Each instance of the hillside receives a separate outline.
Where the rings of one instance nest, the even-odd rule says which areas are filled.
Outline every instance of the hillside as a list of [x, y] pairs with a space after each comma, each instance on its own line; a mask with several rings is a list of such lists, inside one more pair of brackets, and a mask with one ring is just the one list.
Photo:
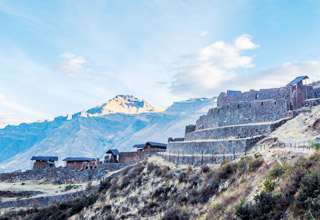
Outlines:
[[1, 220], [12, 219], [68, 219], [72, 220], [79, 219], [135, 219], [218, 219], [308, 219], [312, 216], [316, 219], [320, 219], [318, 195], [320, 184], [320, 154], [317, 152], [309, 156], [300, 155], [293, 152], [282, 151], [278, 155], [276, 150], [270, 149], [262, 153], [267, 156], [257, 154], [246, 157], [234, 162], [226, 162], [218, 166], [204, 165], [198, 168], [183, 166], [177, 166], [164, 160], [159, 157], [155, 157], [124, 169], [116, 175], [107, 177], [100, 184], [98, 189], [87, 196], [83, 196], [79, 198], [44, 208], [32, 208], [25, 211], [11, 212], [0, 217]]
[[8, 126], [0, 131], [0, 172], [8, 172], [20, 169], [31, 169], [30, 158], [34, 155], [55, 155], [59, 156], [60, 161], [67, 156], [101, 157], [108, 148], [116, 148], [122, 151], [133, 151], [132, 146], [137, 143], [144, 143], [148, 141], [167, 142], [168, 137], [183, 136], [185, 126], [195, 121], [200, 115], [204, 114], [211, 108], [215, 106], [215, 99], [192, 99], [181, 102], [177, 102], [165, 109], [155, 107], [143, 100], [138, 99], [132, 96], [118, 96], [109, 101], [94, 108], [71, 115], [58, 117], [51, 121], [45, 121], [26, 124], [24, 123], [18, 126]]

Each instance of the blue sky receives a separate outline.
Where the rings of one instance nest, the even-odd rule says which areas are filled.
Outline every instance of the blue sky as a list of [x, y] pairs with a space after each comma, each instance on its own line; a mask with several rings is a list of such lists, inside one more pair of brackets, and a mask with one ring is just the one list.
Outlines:
[[154, 105], [167, 106], [173, 102], [195, 97], [212, 97], [228, 89], [255, 89], [282, 86], [298, 75], [309, 75], [311, 81], [320, 79], [320, 1], [281, 0], [195, 1], [158, 0], [122, 1], [50, 1], [0, 0], [0, 127], [25, 121], [35, 121], [39, 119], [51, 119], [56, 116], [70, 114], [104, 103], [118, 94], [131, 94], [144, 99]]

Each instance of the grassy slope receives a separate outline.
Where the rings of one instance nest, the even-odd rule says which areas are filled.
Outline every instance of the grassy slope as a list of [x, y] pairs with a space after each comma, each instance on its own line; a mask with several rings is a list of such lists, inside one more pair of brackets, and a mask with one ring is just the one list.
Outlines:
[[[100, 189], [87, 197], [79, 198], [43, 209], [34, 209], [27, 212], [14, 213], [6, 219], [12, 219], [21, 217], [25, 219], [98, 219], [102, 216], [106, 219], [232, 219], [236, 217], [240, 219], [246, 219], [245, 214], [258, 209], [254, 200], [255, 196], [266, 190], [264, 183], [266, 179], [274, 169], [274, 166], [281, 167], [281, 172], [271, 178], [275, 183], [274, 189], [266, 193], [271, 196], [282, 200], [277, 200], [281, 205], [272, 207], [268, 213], [260, 213], [270, 216], [264, 219], [278, 219], [272, 215], [296, 219], [299, 216], [303, 216], [310, 210], [310, 206], [305, 206], [303, 201], [298, 204], [298, 199], [301, 192], [302, 182], [309, 178], [311, 173], [320, 168], [320, 154], [317, 153], [308, 158], [297, 159], [294, 155], [287, 155], [289, 159], [281, 165], [281, 156], [271, 152], [270, 158], [264, 158], [260, 155], [244, 158], [238, 161], [221, 165], [218, 169], [207, 166], [199, 168], [167, 166], [160, 158], [152, 162], [145, 161], [136, 165], [123, 170], [118, 176], [110, 177], [101, 183]], [[243, 216], [237, 215], [240, 206], [243, 210]], [[256, 218], [253, 213], [249, 219]], [[315, 187], [320, 188], [320, 184]]]

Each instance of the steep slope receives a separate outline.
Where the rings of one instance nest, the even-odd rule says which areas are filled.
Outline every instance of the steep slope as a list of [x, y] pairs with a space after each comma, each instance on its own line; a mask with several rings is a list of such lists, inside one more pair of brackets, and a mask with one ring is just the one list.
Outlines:
[[[116, 148], [122, 151], [133, 151], [132, 146], [137, 143], [143, 143], [147, 141], [167, 142], [168, 137], [183, 136], [185, 126], [193, 122], [201, 115], [206, 113], [208, 109], [215, 106], [215, 99], [192, 99], [185, 101], [175, 103], [164, 111], [160, 111], [156, 108], [144, 101], [140, 101], [132, 96], [118, 96], [105, 104], [87, 111], [83, 111], [67, 117], [58, 117], [53, 121], [49, 121], [26, 124], [22, 124], [18, 126], [9, 126], [4, 129], [0, 130], [0, 152], [5, 152], [7, 155], [0, 154], [0, 172], [17, 170], [18, 169], [30, 169], [30, 158], [34, 155], [59, 155], [60, 165], [62, 165], [62, 159], [68, 156], [76, 156], [101, 157], [108, 148]], [[139, 114], [131, 114], [131, 112], [144, 112]], [[116, 106], [114, 110], [109, 106]]]

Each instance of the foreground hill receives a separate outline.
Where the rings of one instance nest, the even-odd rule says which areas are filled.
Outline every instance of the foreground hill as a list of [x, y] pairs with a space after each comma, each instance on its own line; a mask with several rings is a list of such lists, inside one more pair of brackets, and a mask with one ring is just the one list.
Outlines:
[[27, 124], [24, 123], [18, 126], [8, 126], [0, 131], [0, 172], [8, 172], [20, 169], [30, 169], [30, 158], [34, 155], [58, 155], [60, 161], [67, 156], [101, 157], [108, 148], [116, 148], [122, 151], [133, 151], [132, 146], [137, 143], [143, 143], [147, 141], [167, 142], [168, 137], [183, 136], [185, 126], [192, 123], [201, 115], [205, 113], [216, 104], [214, 98], [210, 99], [203, 98], [199, 99], [192, 99], [181, 102], [177, 102], [166, 109], [153, 106], [144, 100], [140, 100], [132, 96], [125, 95], [123, 96], [117, 96], [109, 101], [94, 108], [77, 113], [73, 115], [58, 117], [51, 121], [44, 121]]
[[308, 156], [283, 150], [279, 151], [271, 149], [263, 152], [264, 156], [257, 154], [245, 157], [237, 161], [224, 163], [217, 166], [204, 165], [199, 168], [195, 168], [183, 166], [177, 166], [158, 157], [153, 157], [148, 160], [126, 168], [114, 175], [108, 177], [100, 183], [99, 187], [89, 195], [52, 205], [45, 208], [31, 208], [26, 211], [10, 212], [0, 217], [1, 220], [14, 219], [67, 219], [71, 220], [82, 219], [162, 219], [166, 220], [173, 219], [181, 220], [196, 219], [296, 219], [320, 219], [319, 205], [320, 175], [319, 169], [320, 163], [320, 156], [319, 151]]

